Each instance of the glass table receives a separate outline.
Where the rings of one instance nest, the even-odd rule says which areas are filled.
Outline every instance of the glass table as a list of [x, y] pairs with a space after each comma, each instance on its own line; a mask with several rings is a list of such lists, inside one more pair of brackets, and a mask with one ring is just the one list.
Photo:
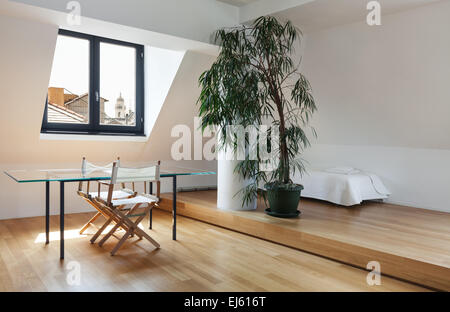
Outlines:
[[[76, 182], [89, 181], [110, 180], [110, 173], [103, 171], [92, 171], [88, 173], [83, 173], [81, 169], [45, 169], [43, 170], [17, 170], [5, 171], [6, 174], [18, 183], [45, 183], [46, 187], [46, 244], [49, 244], [50, 187], [50, 182], [59, 182], [60, 186], [60, 259], [64, 259], [64, 197], [65, 183]], [[177, 176], [211, 175], [216, 173], [215, 172], [175, 166], [167, 166], [161, 165], [160, 170], [160, 178], [172, 178], [173, 186], [173, 196], [172, 219], [173, 217], [172, 232], [173, 240], [176, 240], [176, 208]], [[150, 193], [152, 193], [152, 182], [149, 186]], [[150, 217], [150, 228], [152, 226]]]

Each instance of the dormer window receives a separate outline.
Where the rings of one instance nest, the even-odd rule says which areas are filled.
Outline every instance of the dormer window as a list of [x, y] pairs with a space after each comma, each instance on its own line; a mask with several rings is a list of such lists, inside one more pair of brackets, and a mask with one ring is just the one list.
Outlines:
[[144, 95], [144, 46], [65, 30], [60, 30], [57, 40], [41, 132], [100, 134], [120, 133], [142, 135], [143, 131]]

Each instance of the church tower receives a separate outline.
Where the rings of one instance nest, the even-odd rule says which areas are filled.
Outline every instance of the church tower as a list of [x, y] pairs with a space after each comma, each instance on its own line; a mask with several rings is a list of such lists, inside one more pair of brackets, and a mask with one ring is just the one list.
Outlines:
[[126, 114], [126, 109], [125, 105], [124, 100], [122, 97], [122, 96], [121, 92], [120, 94], [116, 101], [115, 108], [115, 117], [118, 118], [124, 118]]

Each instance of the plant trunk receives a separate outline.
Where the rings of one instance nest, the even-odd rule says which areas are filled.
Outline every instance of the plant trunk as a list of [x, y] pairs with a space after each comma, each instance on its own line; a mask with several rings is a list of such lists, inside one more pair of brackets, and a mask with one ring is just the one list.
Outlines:
[[280, 179], [284, 184], [288, 184], [290, 181], [289, 158], [285, 132], [286, 132], [285, 122], [283, 109], [282, 109], [281, 105], [277, 105], [279, 114], [280, 122], [279, 130], [280, 134], [280, 169], [281, 167], [280, 175]]
[[290, 179], [289, 161], [286, 140], [284, 136], [285, 134], [285, 129], [283, 129], [280, 125], [280, 167], [281, 165], [280, 179], [285, 184], [289, 183]]
[[[280, 135], [280, 174], [279, 178], [282, 183], [287, 184], [290, 182], [289, 157], [286, 138], [286, 130], [284, 114], [282, 96], [278, 92], [279, 88], [275, 87], [277, 83], [271, 80], [271, 75], [270, 64], [269, 66], [269, 73], [265, 75], [269, 78], [268, 79], [271, 91], [272, 97], [277, 107], [278, 112], [280, 121], [279, 129]], [[268, 59], [268, 65], [270, 62]]]

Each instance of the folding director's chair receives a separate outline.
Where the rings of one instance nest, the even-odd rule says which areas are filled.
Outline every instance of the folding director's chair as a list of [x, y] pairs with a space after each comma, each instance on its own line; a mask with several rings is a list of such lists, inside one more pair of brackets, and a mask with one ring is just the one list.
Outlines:
[[[100, 184], [98, 185], [97, 192], [93, 191], [92, 193], [90, 190], [90, 181], [85, 182], [87, 184], [85, 192], [83, 189], [83, 182], [79, 182], [77, 194], [85, 200], [86, 202], [97, 210], [97, 212], [81, 229], [79, 233], [82, 234], [91, 226], [98, 230], [94, 223], [100, 216], [102, 216], [109, 220], [109, 216], [103, 212], [103, 211], [93, 200], [97, 195], [106, 199], [108, 194], [107, 192], [103, 192], [99, 193], [100, 189]], [[82, 173], [86, 175], [92, 172], [97, 171], [103, 171], [108, 174], [110, 174], [113, 166], [113, 162], [104, 166], [99, 166], [89, 162], [83, 156], [82, 165]], [[127, 198], [131, 197], [136, 196], [137, 193], [132, 190], [127, 189], [124, 187], [120, 190], [114, 191], [113, 195], [113, 199]], [[120, 159], [119, 157], [116, 164], [120, 165]]]
[[[160, 161], [157, 166], [142, 168], [124, 168], [117, 165], [117, 163], [113, 163], [110, 181], [103, 181], [99, 182], [99, 188], [93, 202], [100, 210], [102, 215], [108, 216], [105, 223], [95, 234], [91, 239], [91, 243], [95, 242], [111, 223], [115, 223], [111, 230], [100, 240], [99, 245], [102, 246], [120, 227], [126, 231], [111, 252], [111, 256], [116, 253], [130, 236], [136, 235], [141, 239], [145, 238], [157, 248], [161, 246], [143, 230], [138, 226], [141, 222], [157, 204], [159, 200], [160, 190], [160, 175], [159, 171]], [[147, 182], [156, 182], [157, 190], [155, 195], [134, 192], [134, 186], [135, 182], [143, 182], [145, 186]], [[128, 198], [115, 198], [114, 186], [118, 184], [122, 186], [122, 192], [128, 191], [125, 187], [125, 183], [131, 183], [133, 188], [130, 192]], [[105, 193], [100, 192], [100, 185], [104, 185], [108, 187], [108, 191]]]

